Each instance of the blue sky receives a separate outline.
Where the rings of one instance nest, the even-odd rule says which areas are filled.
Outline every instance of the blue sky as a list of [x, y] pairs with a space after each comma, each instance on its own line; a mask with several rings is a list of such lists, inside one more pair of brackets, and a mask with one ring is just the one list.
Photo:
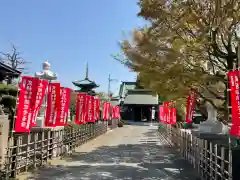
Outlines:
[[[112, 77], [122, 81], [134, 81], [135, 73], [131, 72], [113, 59], [110, 55], [120, 52], [117, 42], [124, 38], [123, 31], [129, 34], [134, 27], [139, 27], [143, 25], [144, 21], [136, 16], [139, 10], [135, 0], [43, 0], [39, 1], [31, 0], [1, 0], [0, 33], [0, 51], [10, 51], [10, 43], [15, 44], [26, 60], [32, 63], [28, 65], [30, 74], [34, 74], [35, 71], [40, 71], [43, 61], [48, 60], [51, 64], [52, 70], [58, 74], [59, 80], [63, 86], [74, 88], [71, 82], [74, 80], [79, 80], [84, 78], [86, 60], [89, 64], [89, 74], [90, 78], [96, 81], [100, 86], [97, 91], [107, 91], [107, 83], [108, 73], [111, 73]], [[112, 90], [115, 91], [118, 89], [119, 83], [112, 83]]]

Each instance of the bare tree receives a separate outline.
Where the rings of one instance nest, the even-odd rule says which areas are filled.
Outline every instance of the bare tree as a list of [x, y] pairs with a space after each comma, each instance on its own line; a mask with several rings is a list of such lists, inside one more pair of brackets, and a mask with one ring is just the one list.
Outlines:
[[2, 52], [0, 52], [0, 55], [2, 55], [2, 57], [0, 57], [0, 61], [14, 69], [21, 71], [22, 71], [22, 72], [27, 70], [26, 65], [26, 64], [30, 63], [27, 61], [22, 57], [21, 58], [21, 53], [19, 52], [14, 44], [11, 44], [11, 52], [6, 52], [8, 53]]

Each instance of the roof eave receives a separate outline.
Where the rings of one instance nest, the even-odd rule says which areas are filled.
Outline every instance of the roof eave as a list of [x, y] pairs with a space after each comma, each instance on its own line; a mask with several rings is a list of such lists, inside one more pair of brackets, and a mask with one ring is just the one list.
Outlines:
[[13, 69], [13, 68], [1, 62], [0, 61], [0, 66], [6, 69], [6, 70], [16, 74], [19, 75], [21, 74], [21, 71], [17, 70], [18, 69]]

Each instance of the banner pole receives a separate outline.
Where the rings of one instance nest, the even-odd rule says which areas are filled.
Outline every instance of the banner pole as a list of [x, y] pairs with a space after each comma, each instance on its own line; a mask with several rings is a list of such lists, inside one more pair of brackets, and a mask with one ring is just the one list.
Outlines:
[[[237, 62], [238, 64], [237, 65], [239, 69], [240, 66], [240, 42], [239, 37], [238, 35], [238, 40], [237, 53]], [[237, 137], [237, 145], [239, 145], [240, 144], [239, 140], [240, 142], [240, 137]], [[240, 71], [239, 74], [238, 78], [240, 79]]]
[[44, 97], [44, 103], [43, 101], [42, 105], [44, 109], [44, 112], [42, 126], [45, 127], [45, 122], [47, 109], [48, 103], [47, 104], [48, 98], [49, 85], [51, 82], [51, 80], [48, 80], [48, 82]]
[[15, 110], [13, 114], [12, 129], [11, 128], [10, 138], [13, 137], [14, 130], [15, 128], [16, 116], [17, 108], [19, 101], [19, 94], [21, 89], [19, 88], [20, 86], [20, 84], [22, 80], [22, 74], [20, 74], [19, 82], [17, 84], [17, 90], [16, 101]]
[[[231, 128], [227, 123], [227, 127], [229, 127], [229, 130], [230, 132], [230, 128], [231, 129], [233, 124], [232, 123], [232, 114], [231, 116], [232, 106], [230, 100], [230, 94], [229, 96], [231, 89], [229, 87], [229, 79], [227, 74], [227, 88], [226, 86], [227, 90], [227, 103], [226, 101], [227, 105], [227, 107], [228, 111], [227, 109], [228, 117], [228, 124], [230, 121], [231, 123]], [[231, 137], [229, 132], [228, 133], [228, 137], [229, 149], [231, 148]], [[233, 67], [232, 71], [233, 69], [233, 71], [238, 69], [237, 67], [236, 69], [236, 65], [234, 62]]]
[[[231, 122], [231, 116], [230, 118], [231, 114], [230, 109], [231, 108], [230, 103], [229, 92], [230, 94], [229, 84], [229, 80], [227, 76], [227, 88], [226, 86], [227, 90], [227, 97], [226, 101], [227, 109], [228, 117], [227, 115], [228, 119], [228, 122], [227, 120], [228, 123]], [[231, 142], [230, 133], [229, 132], [231, 127], [228, 126], [228, 124], [227, 124], [228, 130], [228, 138], [229, 148], [230, 150]]]

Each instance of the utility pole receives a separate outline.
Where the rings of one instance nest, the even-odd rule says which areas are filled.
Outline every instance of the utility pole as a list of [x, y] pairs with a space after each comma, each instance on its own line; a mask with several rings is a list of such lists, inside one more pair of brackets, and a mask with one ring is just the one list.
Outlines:
[[115, 82], [119, 80], [115, 79], [112, 79], [110, 74], [109, 72], [108, 81], [108, 96], [110, 101], [111, 91], [111, 84], [114, 80]]
[[111, 91], [110, 93], [111, 87], [111, 76], [109, 72], [108, 79], [108, 97], [110, 100], [110, 95]]

